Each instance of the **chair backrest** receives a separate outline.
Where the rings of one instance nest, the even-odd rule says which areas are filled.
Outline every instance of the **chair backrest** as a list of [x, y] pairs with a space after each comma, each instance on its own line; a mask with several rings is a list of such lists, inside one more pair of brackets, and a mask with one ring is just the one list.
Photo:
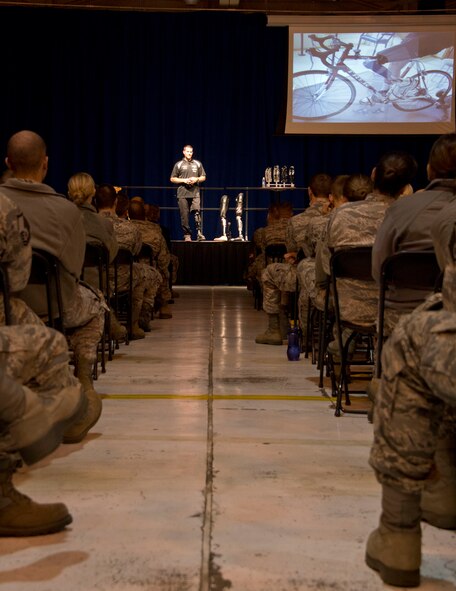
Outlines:
[[143, 243], [141, 247], [140, 251], [135, 257], [135, 261], [140, 261], [144, 259], [147, 259], [150, 266], [154, 266], [154, 253], [152, 245], [151, 245], [147, 243]]
[[98, 284], [96, 287], [104, 294], [106, 301], [109, 301], [110, 294], [109, 277], [109, 251], [103, 243], [96, 241], [86, 243], [85, 256], [81, 276], [82, 280], [88, 281], [87, 273], [91, 270], [96, 270]]
[[[342, 320], [338, 289], [338, 279], [348, 279], [375, 285], [372, 275], [372, 246], [360, 246], [359, 247], [347, 248], [332, 252], [330, 263], [330, 284], [327, 290], [325, 308], [325, 318], [327, 318], [330, 292], [332, 296], [335, 320], [335, 335], [340, 358], [340, 376], [336, 389], [337, 395], [334, 415], [339, 416], [342, 411], [357, 414], [365, 414], [366, 410], [348, 409], [349, 397], [348, 376], [346, 368], [349, 363], [348, 356], [350, 341], [354, 339], [354, 335], [365, 335], [368, 339], [369, 345], [366, 350], [368, 354], [364, 365], [372, 365], [370, 352], [373, 351], [373, 338], [377, 329], [374, 324], [367, 326], [358, 324], [352, 321]], [[343, 328], [349, 328], [352, 332], [351, 336], [343, 343]], [[345, 392], [346, 408], [342, 404], [342, 397]], [[361, 363], [357, 359], [356, 364]]]
[[0, 262], [0, 289], [3, 296], [3, 303], [4, 311], [5, 325], [10, 325], [11, 323], [10, 293], [8, 273], [8, 264]]
[[438, 287], [438, 283], [441, 278], [441, 271], [434, 251], [401, 251], [389, 257], [383, 262], [381, 270], [381, 286], [386, 290], [390, 287], [401, 288], [420, 289], [433, 291]]
[[59, 262], [57, 258], [49, 253], [40, 249], [32, 248], [32, 262], [30, 275], [28, 285], [40, 285], [44, 287], [46, 292], [47, 310], [47, 318], [46, 323], [51, 327], [64, 332], [63, 321], [63, 304], [60, 277]]
[[266, 264], [274, 262], [284, 262], [284, 256], [287, 252], [287, 248], [285, 244], [281, 243], [277, 243], [275, 244], [268, 244], [265, 248], [265, 254]]
[[434, 251], [400, 251], [387, 258], [382, 264], [381, 271], [379, 297], [378, 330], [377, 361], [377, 377], [381, 376], [381, 356], [384, 338], [385, 305], [388, 288], [423, 290], [423, 300], [426, 293], [440, 290], [443, 275], [438, 264]]
[[[362, 246], [337, 250], [332, 253], [330, 261], [330, 283], [329, 288], [332, 294], [336, 324], [339, 326], [341, 322], [339, 298], [337, 284], [337, 279], [349, 279], [373, 283], [374, 281], [371, 270], [372, 268], [372, 247]], [[329, 300], [329, 290], [326, 298]]]
[[362, 246], [338, 250], [332, 253], [331, 260], [331, 271], [336, 278], [347, 278], [364, 281], [374, 281], [371, 270], [372, 266], [372, 247], [366, 247]]

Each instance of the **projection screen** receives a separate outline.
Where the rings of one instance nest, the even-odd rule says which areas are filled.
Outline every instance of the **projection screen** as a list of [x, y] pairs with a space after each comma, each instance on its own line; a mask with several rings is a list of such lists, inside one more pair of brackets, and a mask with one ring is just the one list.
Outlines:
[[344, 22], [333, 17], [308, 18], [302, 23], [289, 26], [289, 57], [285, 133], [292, 134], [440, 134], [455, 131], [454, 76], [454, 56], [456, 40], [456, 17], [452, 16], [408, 17], [351, 17]]

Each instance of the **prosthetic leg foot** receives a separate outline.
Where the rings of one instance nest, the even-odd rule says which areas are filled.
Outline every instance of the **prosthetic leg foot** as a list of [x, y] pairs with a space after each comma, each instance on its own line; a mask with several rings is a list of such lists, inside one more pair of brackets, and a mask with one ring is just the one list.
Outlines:
[[226, 195], [222, 195], [220, 203], [220, 219], [222, 227], [222, 235], [218, 237], [214, 238], [214, 241], [228, 241], [227, 232], [227, 223], [226, 216], [228, 208], [229, 202], [229, 197]]

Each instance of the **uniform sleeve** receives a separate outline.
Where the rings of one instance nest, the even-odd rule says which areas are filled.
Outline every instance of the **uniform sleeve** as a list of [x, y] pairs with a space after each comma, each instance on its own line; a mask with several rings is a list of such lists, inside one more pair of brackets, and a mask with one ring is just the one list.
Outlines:
[[86, 235], [83, 222], [83, 218], [76, 205], [71, 212], [67, 212], [67, 217], [65, 226], [68, 232], [66, 232], [62, 229], [61, 237], [62, 237], [61, 251], [57, 255], [63, 267], [78, 280], [81, 274], [83, 264], [85, 255]]
[[456, 201], [441, 209], [443, 211], [436, 216], [431, 226], [431, 235], [433, 242], [435, 251], [440, 268], [444, 269], [446, 265], [453, 263], [456, 257]]
[[330, 255], [326, 243], [320, 242], [317, 246], [315, 260], [315, 283], [316, 287], [320, 288], [324, 288], [327, 286], [329, 279], [329, 271], [328, 274], [325, 270], [323, 262], [325, 260], [328, 264], [328, 272], [329, 270], [329, 261]]
[[392, 209], [391, 208], [386, 211], [385, 217], [377, 232], [374, 243], [372, 253], [372, 275], [375, 281], [379, 284], [381, 276], [381, 268], [384, 261], [395, 252], [396, 234], [393, 217], [391, 214]]
[[298, 247], [294, 237], [294, 229], [293, 218], [290, 218], [287, 225], [286, 232], [286, 243], [287, 251], [290, 252], [296, 252], [298, 249]]

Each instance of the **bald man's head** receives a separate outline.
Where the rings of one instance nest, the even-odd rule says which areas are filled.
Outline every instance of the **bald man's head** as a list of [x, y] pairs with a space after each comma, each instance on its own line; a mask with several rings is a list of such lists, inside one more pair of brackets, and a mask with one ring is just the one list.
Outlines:
[[7, 156], [5, 161], [8, 167], [16, 178], [22, 178], [34, 180], [41, 182], [45, 177], [47, 170], [47, 164], [46, 145], [43, 139], [39, 135], [32, 131], [25, 130], [15, 133], [9, 140], [7, 146]]

